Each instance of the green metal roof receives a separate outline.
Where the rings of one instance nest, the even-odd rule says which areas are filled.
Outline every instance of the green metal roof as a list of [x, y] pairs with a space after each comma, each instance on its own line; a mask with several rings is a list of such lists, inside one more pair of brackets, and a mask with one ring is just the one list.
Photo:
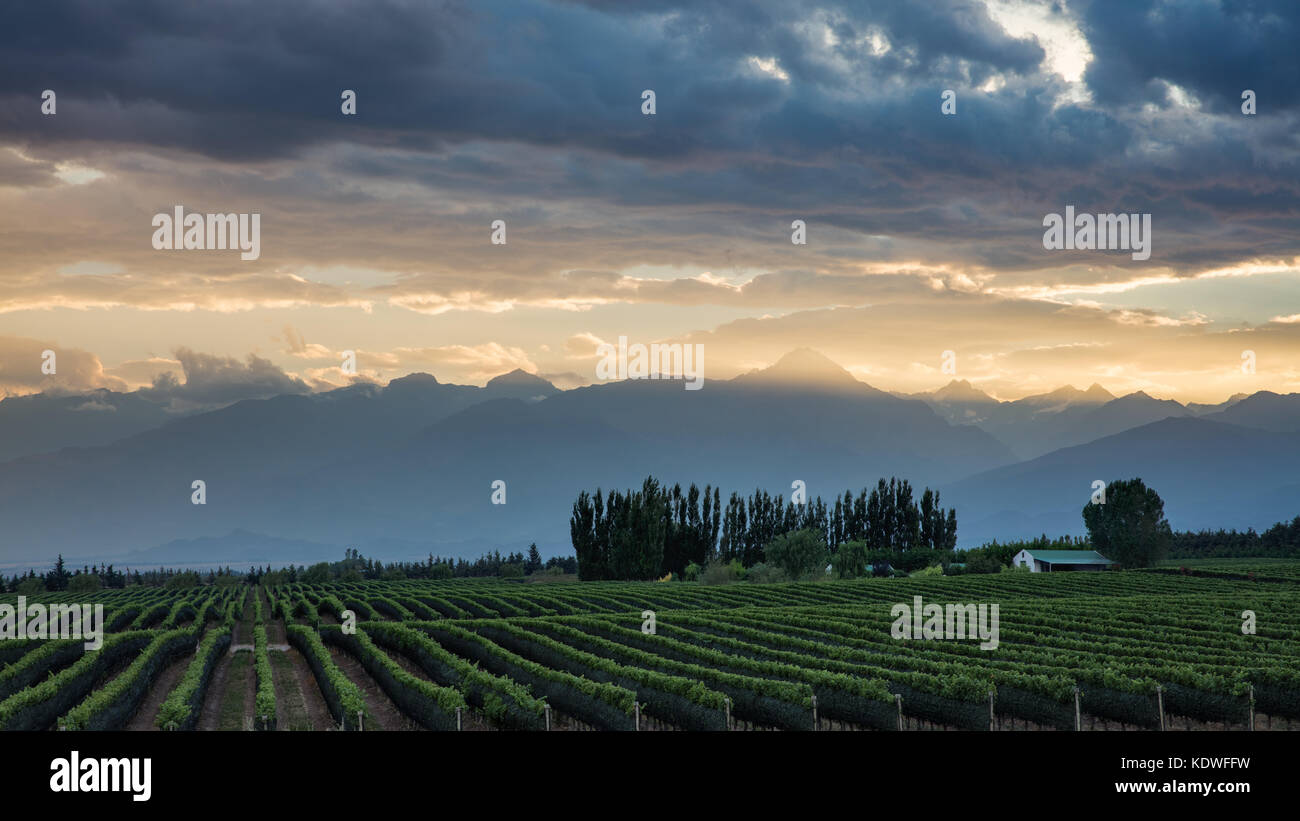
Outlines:
[[1026, 549], [1026, 553], [1036, 560], [1054, 564], [1111, 564], [1112, 562], [1094, 550], [1048, 550]]

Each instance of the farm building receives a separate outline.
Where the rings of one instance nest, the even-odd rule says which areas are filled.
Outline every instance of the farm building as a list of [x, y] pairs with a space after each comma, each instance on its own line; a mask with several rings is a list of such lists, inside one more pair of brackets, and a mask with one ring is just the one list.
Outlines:
[[1097, 571], [1109, 569], [1113, 563], [1108, 559], [1095, 551], [1089, 550], [1049, 550], [1023, 549], [1012, 558], [1012, 565], [1016, 567], [1027, 566], [1033, 572], [1088, 571]]

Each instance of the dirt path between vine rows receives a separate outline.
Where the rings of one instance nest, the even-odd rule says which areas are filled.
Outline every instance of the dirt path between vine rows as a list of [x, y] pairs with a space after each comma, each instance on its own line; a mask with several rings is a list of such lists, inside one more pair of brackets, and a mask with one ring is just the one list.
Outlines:
[[354, 657], [335, 646], [329, 646], [329, 652], [339, 668], [362, 692], [366, 707], [376, 727], [366, 726], [366, 730], [421, 730], [426, 729], [402, 713], [377, 683]]
[[124, 729], [131, 731], [145, 731], [158, 730], [154, 723], [161, 707], [187, 669], [194, 657], [194, 653], [188, 651], [183, 656], [162, 670], [151, 685], [139, 707]]

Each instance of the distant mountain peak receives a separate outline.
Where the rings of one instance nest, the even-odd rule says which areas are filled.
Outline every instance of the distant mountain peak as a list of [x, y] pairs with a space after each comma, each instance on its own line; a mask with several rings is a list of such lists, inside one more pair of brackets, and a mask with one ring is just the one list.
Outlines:
[[799, 383], [815, 383], [841, 385], [863, 384], [844, 368], [819, 352], [806, 347], [793, 350], [780, 357], [775, 363], [766, 368], [753, 371], [745, 376], [758, 377], [766, 380]]
[[1162, 399], [1152, 396], [1143, 390], [1138, 390], [1120, 397], [1116, 402], [1137, 403], [1150, 403], [1162, 405], [1177, 405], [1181, 407], [1181, 403], [1171, 399]]
[[528, 386], [542, 388], [554, 391], [556, 387], [548, 381], [521, 369], [517, 368], [509, 372], [495, 377], [486, 383], [486, 387], [523, 386]]
[[967, 380], [960, 380], [954, 379], [946, 385], [930, 393], [929, 396], [935, 400], [950, 402], [980, 402], [997, 403], [995, 399], [981, 390], [975, 387]]
[[420, 372], [416, 372], [405, 376], [392, 379], [388, 384], [388, 388], [393, 388], [414, 387], [424, 385], [435, 385], [439, 384], [437, 379], [431, 374]]
[[1082, 392], [1084, 396], [1101, 401], [1108, 401], [1114, 399], [1114, 395], [1103, 387], [1098, 383], [1093, 383], [1086, 391]]

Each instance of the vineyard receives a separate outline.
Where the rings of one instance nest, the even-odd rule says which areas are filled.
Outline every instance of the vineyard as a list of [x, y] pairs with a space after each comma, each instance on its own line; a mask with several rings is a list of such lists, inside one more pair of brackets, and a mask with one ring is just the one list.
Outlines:
[[[584, 730], [1251, 729], [1300, 729], [1300, 564], [1235, 560], [1133, 572], [982, 575], [711, 587], [689, 583], [617, 582], [532, 584], [502, 580], [404, 581], [122, 590], [34, 595], [28, 603], [102, 603], [106, 624], [102, 649], [87, 651], [80, 639], [0, 641], [0, 728], [9, 730], [96, 729]], [[979, 640], [901, 640], [891, 637], [892, 607], [918, 596], [929, 602], [998, 604], [1000, 637], [995, 649], [981, 649]], [[1243, 633], [1243, 611], [1254, 612], [1254, 633]]]

